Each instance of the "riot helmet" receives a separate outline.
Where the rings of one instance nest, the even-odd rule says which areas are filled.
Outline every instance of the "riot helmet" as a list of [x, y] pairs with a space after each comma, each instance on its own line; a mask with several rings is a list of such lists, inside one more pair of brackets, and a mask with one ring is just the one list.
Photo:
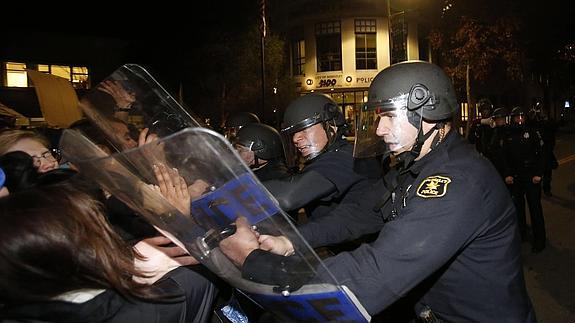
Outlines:
[[293, 165], [295, 158], [299, 153], [307, 162], [318, 156], [330, 146], [345, 129], [345, 119], [343, 114], [337, 104], [330, 96], [320, 93], [312, 93], [300, 97], [289, 104], [285, 111], [283, 119], [282, 138], [287, 151], [288, 164]]
[[259, 117], [255, 114], [250, 112], [240, 111], [233, 114], [228, 117], [225, 123], [225, 130], [224, 136], [232, 141], [239, 129], [248, 124], [259, 123], [260, 121]]
[[526, 113], [524, 108], [519, 106], [517, 106], [512, 109], [510, 116], [511, 116], [512, 124], [519, 126], [521, 126], [525, 125], [526, 121]]
[[497, 127], [504, 126], [508, 124], [508, 110], [504, 107], [499, 107], [499, 108], [494, 109], [491, 117], [494, 123], [495, 127]]
[[[234, 145], [248, 166], [260, 166], [259, 160], [270, 160], [282, 158], [284, 153], [281, 137], [278, 131], [272, 127], [268, 125], [260, 123], [251, 123], [240, 128], [235, 137]], [[253, 152], [253, 165], [249, 165], [249, 158], [246, 159], [243, 153], [249, 151]]]
[[[423, 123], [424, 119], [427, 123], [435, 123], [434, 128], [441, 129], [458, 108], [455, 91], [449, 78], [440, 67], [425, 61], [407, 61], [392, 65], [379, 72], [370, 85], [367, 104], [362, 108], [356, 134], [369, 132], [377, 134], [379, 142], [373, 139], [356, 141], [355, 155], [359, 157], [365, 156], [364, 152], [376, 153], [376, 148], [385, 147], [388, 153], [399, 155], [404, 152], [408, 152], [412, 155], [411, 160], [419, 156], [423, 143], [435, 132], [431, 129], [424, 134]], [[382, 138], [386, 145], [379, 145]]]
[[494, 111], [494, 107], [491, 101], [487, 98], [481, 98], [477, 103], [477, 109], [480, 113], [482, 118], [487, 118], [491, 116]]

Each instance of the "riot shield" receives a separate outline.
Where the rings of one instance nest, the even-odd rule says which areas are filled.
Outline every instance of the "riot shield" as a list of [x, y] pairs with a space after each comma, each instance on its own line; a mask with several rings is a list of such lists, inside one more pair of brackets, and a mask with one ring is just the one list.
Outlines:
[[353, 154], [355, 158], [367, 158], [388, 153], [388, 149], [383, 139], [376, 135], [376, 131], [379, 121], [379, 116], [375, 113], [367, 108], [365, 104], [360, 110], [356, 117], [356, 122], [355, 141]]
[[[307, 244], [273, 197], [261, 184], [223, 136], [211, 130], [199, 127], [186, 129], [137, 148], [108, 155], [78, 131], [66, 130], [62, 137], [62, 145], [70, 148], [64, 152], [84, 175], [96, 181], [105, 189], [141, 214], [177, 244], [185, 249], [205, 266], [264, 308], [292, 321], [301, 322], [305, 321], [322, 322], [334, 321], [367, 322], [370, 317], [352, 293], [335, 279], [311, 247]], [[241, 215], [261, 234], [289, 236], [296, 248], [294, 257], [299, 259], [293, 273], [311, 273], [313, 278], [297, 288], [256, 282], [242, 278], [241, 269], [237, 267], [219, 250], [219, 242], [234, 232], [234, 222]], [[158, 167], [169, 170], [185, 185], [187, 196], [175, 199], [157, 189], [162, 183], [157, 174]]]
[[144, 128], [148, 128], [149, 132], [159, 137], [167, 136], [187, 127], [205, 126], [192, 112], [184, 108], [140, 65], [128, 64], [119, 68], [90, 91], [83, 96], [78, 104], [86, 117], [99, 132], [84, 132], [90, 139], [98, 144], [107, 146], [111, 151], [120, 151], [133, 148], [137, 145], [139, 131]]

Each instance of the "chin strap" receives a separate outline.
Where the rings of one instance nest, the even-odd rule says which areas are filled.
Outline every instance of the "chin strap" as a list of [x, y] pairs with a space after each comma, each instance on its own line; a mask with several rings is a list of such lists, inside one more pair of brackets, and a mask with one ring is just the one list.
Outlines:
[[431, 147], [437, 146], [443, 139], [445, 132], [445, 123], [441, 122], [438, 123], [424, 135], [423, 132], [422, 127], [419, 127], [418, 134], [417, 138], [413, 147], [411, 150], [400, 153], [397, 157], [400, 172], [407, 170], [413, 163], [416, 158], [421, 154], [421, 150], [426, 140], [433, 134], [435, 129], [439, 130], [440, 134], [439, 136], [435, 137]]
[[254, 164], [250, 166], [250, 169], [255, 170], [257, 170], [261, 168], [266, 165], [267, 165], [267, 161], [263, 162], [265, 163], [260, 163], [261, 160], [256, 156], [254, 156]]
[[328, 122], [324, 122], [323, 127], [325, 131], [328, 141], [324, 147], [324, 148], [319, 151], [309, 154], [305, 159], [306, 163], [309, 162], [318, 156], [322, 154], [327, 151], [329, 151], [338, 143], [338, 139], [341, 139], [347, 129], [346, 127], [336, 127], [336, 131], [330, 126], [335, 126], [335, 124]]

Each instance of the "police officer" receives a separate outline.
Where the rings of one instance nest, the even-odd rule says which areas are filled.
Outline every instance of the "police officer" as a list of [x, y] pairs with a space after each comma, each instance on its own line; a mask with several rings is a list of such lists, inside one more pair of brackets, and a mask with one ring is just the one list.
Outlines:
[[533, 234], [532, 251], [536, 253], [544, 249], [546, 242], [546, 237], [545, 226], [541, 201], [541, 183], [543, 172], [543, 155], [542, 153], [543, 141], [538, 131], [527, 124], [527, 117], [525, 109], [521, 107], [514, 107], [511, 113], [512, 125], [510, 135], [504, 144], [503, 150], [505, 154], [506, 169], [505, 174], [505, 182], [510, 185], [517, 212], [519, 227], [523, 239], [527, 239], [527, 233], [525, 207], [525, 200], [527, 200]]
[[505, 162], [503, 156], [503, 145], [509, 133], [509, 128], [507, 120], [509, 114], [507, 109], [503, 107], [499, 107], [494, 110], [491, 117], [491, 126], [492, 130], [489, 136], [489, 140], [485, 147], [484, 156], [490, 160], [497, 170], [503, 180], [505, 170]]
[[285, 163], [284, 151], [281, 137], [278, 131], [272, 127], [268, 125], [260, 123], [252, 123], [244, 126], [237, 132], [234, 145], [240, 156], [251, 169], [261, 182], [274, 179], [281, 179], [291, 175]]
[[347, 129], [344, 116], [333, 99], [327, 95], [318, 93], [312, 93], [300, 97], [288, 105], [284, 114], [282, 134], [287, 152], [288, 166], [297, 165], [299, 161], [303, 159], [304, 167], [300, 173], [285, 180], [268, 181], [263, 183], [277, 199], [284, 211], [293, 211], [304, 207], [308, 217], [317, 217], [325, 215], [339, 204], [350, 201], [354, 203], [363, 195], [362, 190], [368, 189], [368, 177], [354, 171], [353, 147], [343, 136]]
[[480, 113], [480, 117], [476, 118], [472, 123], [469, 134], [468, 139], [470, 143], [475, 144], [477, 151], [484, 154], [488, 148], [489, 143], [491, 136], [493, 127], [491, 123], [492, 119], [491, 117], [494, 110], [494, 107], [490, 100], [486, 98], [478, 100], [477, 106]]
[[236, 112], [228, 117], [225, 123], [224, 132], [224, 136], [230, 140], [233, 140], [240, 128], [248, 124], [255, 123], [259, 123], [260, 121], [259, 117], [253, 113], [244, 111]]
[[[336, 279], [351, 290], [371, 315], [378, 313], [407, 294], [415, 301], [416, 313], [430, 314], [429, 309], [443, 322], [536, 322], [525, 287], [520, 256], [520, 241], [513, 203], [503, 183], [487, 160], [480, 157], [452, 127], [450, 119], [458, 107], [454, 90], [447, 75], [436, 65], [420, 61], [410, 61], [392, 65], [378, 73], [369, 88], [369, 100], [366, 110], [379, 116], [376, 132], [386, 143], [391, 153], [400, 160], [398, 168], [386, 174], [386, 182], [395, 184], [385, 189], [383, 183], [379, 192], [383, 204], [380, 217], [370, 217], [363, 214], [349, 214], [345, 217], [331, 216], [318, 219], [300, 227], [300, 233], [314, 247], [376, 230], [380, 233], [375, 242], [324, 260], [326, 267]], [[298, 250], [286, 236], [273, 237], [261, 232], [257, 240], [245, 218], [238, 218], [236, 233], [220, 243], [220, 249], [241, 268], [243, 276], [257, 281], [262, 273], [282, 284], [290, 281], [290, 259], [298, 256], [284, 257]], [[318, 268], [317, 276], [330, 275], [324, 269]]]
[[531, 120], [532, 126], [536, 128], [540, 132], [543, 142], [543, 148], [542, 146], [544, 168], [542, 180], [542, 188], [545, 195], [551, 198], [552, 194], [551, 189], [552, 171], [558, 167], [558, 162], [554, 152], [556, 141], [557, 124], [554, 120], [547, 118], [542, 110], [541, 102], [536, 102], [530, 111], [529, 115]]

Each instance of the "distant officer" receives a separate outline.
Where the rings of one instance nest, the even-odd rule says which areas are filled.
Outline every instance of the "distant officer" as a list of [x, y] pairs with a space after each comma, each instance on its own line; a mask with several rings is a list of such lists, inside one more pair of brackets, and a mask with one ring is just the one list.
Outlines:
[[225, 123], [224, 130], [224, 136], [230, 140], [233, 140], [237, 132], [242, 127], [248, 124], [255, 123], [259, 123], [260, 121], [259, 117], [255, 114], [250, 112], [240, 111], [234, 113], [227, 118]]
[[503, 107], [499, 107], [494, 110], [491, 117], [491, 123], [490, 127], [493, 128], [489, 134], [489, 137], [485, 147], [484, 156], [490, 160], [497, 170], [503, 180], [504, 177], [505, 169], [505, 163], [503, 151], [503, 145], [509, 134], [509, 126], [507, 121], [509, 116], [509, 113], [507, 109]]
[[285, 163], [284, 150], [280, 134], [277, 130], [270, 126], [260, 123], [250, 123], [240, 128], [236, 135], [234, 146], [245, 163], [249, 166], [260, 181], [285, 178], [291, 175]]
[[[392, 154], [400, 160], [398, 169], [389, 172], [384, 179], [393, 186], [379, 185], [381, 213], [377, 218], [364, 213], [323, 217], [299, 227], [301, 234], [313, 248], [378, 230], [377, 241], [323, 260], [328, 272], [321, 266], [313, 274], [320, 277], [333, 275], [337, 281], [349, 288], [371, 315], [376, 314], [405, 296], [414, 301], [416, 312], [429, 316], [430, 309], [442, 322], [535, 322], [535, 317], [525, 286], [515, 208], [505, 186], [487, 160], [479, 156], [459, 135], [451, 124], [451, 117], [459, 107], [449, 77], [436, 65], [420, 61], [410, 61], [392, 65], [379, 72], [371, 84], [366, 109], [379, 116], [376, 132], [385, 142]], [[242, 269], [242, 275], [247, 279], [285, 286], [300, 286], [305, 274], [297, 270], [299, 246], [295, 245], [285, 236], [255, 235], [245, 217], [236, 220], [237, 232], [220, 243], [220, 250]]]
[[289, 104], [284, 113], [282, 135], [287, 152], [288, 166], [298, 165], [301, 160], [304, 165], [300, 173], [282, 181], [268, 181], [263, 183], [277, 199], [284, 211], [293, 211], [304, 207], [308, 217], [316, 217], [326, 215], [339, 204], [349, 202], [355, 204], [362, 195], [368, 184], [368, 177], [354, 171], [353, 147], [343, 136], [347, 129], [344, 116], [334, 100], [326, 94], [313, 93], [300, 97]]
[[540, 102], [537, 102], [532, 108], [529, 113], [532, 125], [540, 132], [543, 142], [542, 153], [543, 151], [544, 168], [542, 180], [542, 188], [545, 195], [551, 197], [552, 195], [551, 189], [552, 171], [558, 167], [558, 162], [554, 152], [556, 141], [557, 123], [553, 120], [548, 118], [542, 108]]
[[527, 200], [533, 234], [532, 251], [536, 253], [539, 252], [545, 248], [546, 240], [545, 224], [541, 202], [541, 183], [543, 172], [543, 141], [541, 136], [537, 130], [529, 125], [527, 121], [527, 117], [525, 109], [521, 107], [515, 107], [511, 112], [511, 116], [512, 122], [510, 134], [504, 144], [503, 149], [506, 166], [505, 175], [505, 182], [511, 186], [512, 194], [517, 211], [519, 227], [523, 239], [527, 239], [527, 232], [525, 208], [525, 200]]
[[477, 102], [478, 110], [480, 112], [480, 116], [473, 120], [468, 138], [471, 144], [475, 144], [477, 151], [483, 154], [485, 154], [492, 133], [491, 118], [492, 113], [494, 109], [493, 105], [489, 99], [483, 98]]

